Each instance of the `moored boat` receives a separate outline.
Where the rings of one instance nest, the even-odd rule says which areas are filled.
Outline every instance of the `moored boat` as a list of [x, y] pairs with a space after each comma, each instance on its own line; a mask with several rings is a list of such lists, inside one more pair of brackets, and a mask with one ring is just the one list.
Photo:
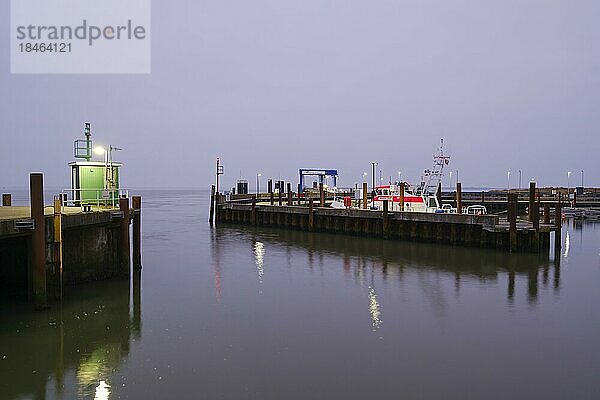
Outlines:
[[[433, 154], [433, 167], [424, 171], [420, 185], [416, 186], [412, 186], [406, 182], [399, 182], [395, 184], [384, 185], [375, 187], [372, 200], [369, 204], [370, 209], [383, 210], [383, 201], [388, 201], [388, 210], [393, 211], [426, 212], [436, 212], [441, 213], [445, 212], [441, 204], [441, 182], [444, 175], [443, 170], [445, 166], [449, 164], [450, 157], [444, 154], [443, 149], [443, 139], [441, 139], [440, 146], [437, 154]], [[401, 193], [401, 186], [404, 186], [404, 193]]]

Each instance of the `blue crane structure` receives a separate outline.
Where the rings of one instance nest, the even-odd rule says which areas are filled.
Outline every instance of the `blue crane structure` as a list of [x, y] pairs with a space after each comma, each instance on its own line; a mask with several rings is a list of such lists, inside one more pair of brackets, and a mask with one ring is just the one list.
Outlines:
[[300, 168], [299, 171], [299, 180], [300, 192], [302, 192], [304, 188], [304, 176], [319, 176], [319, 183], [323, 183], [324, 177], [327, 176], [332, 176], [334, 181], [334, 186], [337, 186], [338, 171], [334, 169], [316, 169]]

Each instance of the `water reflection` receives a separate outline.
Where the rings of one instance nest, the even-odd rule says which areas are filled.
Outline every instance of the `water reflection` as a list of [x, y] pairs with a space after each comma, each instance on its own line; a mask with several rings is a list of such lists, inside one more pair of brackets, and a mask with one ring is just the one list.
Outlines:
[[570, 239], [569, 232], [567, 229], [566, 234], [564, 248], [565, 248], [563, 257], [566, 258], [568, 257], [570, 245]]
[[380, 306], [377, 300], [377, 295], [374, 288], [371, 286], [369, 286], [369, 295], [368, 293], [369, 301], [369, 310], [371, 317], [373, 329], [376, 330], [380, 327], [382, 323], [381, 316]]
[[[10, 385], [0, 385], [0, 398], [7, 399], [22, 397], [38, 399], [46, 398], [47, 391], [52, 390], [56, 392], [56, 397], [108, 399], [114, 372], [129, 355], [131, 336], [139, 338], [141, 323], [140, 286], [138, 281], [134, 286], [133, 316], [130, 310], [130, 286], [128, 281], [114, 282], [88, 285], [69, 294], [68, 300], [61, 305], [57, 304], [47, 311], [32, 313], [20, 305], [1, 304], [2, 323], [0, 330], [1, 351], [4, 362], [0, 363], [0, 375], [5, 383], [10, 381]], [[76, 379], [76, 393], [69, 393], [75, 386], [64, 382], [71, 379]], [[8, 309], [14, 310], [9, 314]]]
[[215, 299], [219, 303], [222, 295], [221, 280], [221, 260], [220, 241], [216, 239], [219, 234], [218, 230], [211, 228], [210, 236], [211, 240], [211, 249], [213, 272], [214, 277]]
[[110, 397], [110, 386], [103, 380], [101, 380], [96, 389], [95, 393], [94, 400], [108, 400]]
[[[451, 273], [453, 277], [455, 297], [460, 295], [461, 287], [465, 282], [475, 280], [482, 284], [495, 284], [505, 275], [507, 290], [507, 300], [510, 305], [514, 300], [518, 287], [515, 283], [516, 277], [522, 277], [527, 281], [526, 294], [528, 301], [532, 303], [537, 302], [540, 284], [546, 287], [551, 284], [557, 294], [560, 287], [560, 256], [553, 260], [546, 254], [511, 254], [499, 251], [451, 246], [435, 245], [326, 234], [312, 234], [308, 232], [241, 227], [218, 227], [219, 237], [225, 238], [232, 237], [248, 241], [253, 250], [260, 283], [264, 273], [263, 267], [265, 248], [268, 244], [290, 247], [306, 252], [308, 268], [312, 269], [316, 257], [321, 271], [324, 267], [324, 257], [328, 254], [341, 255], [343, 271], [374, 290], [374, 286], [364, 281], [367, 264], [371, 264], [383, 280], [389, 279], [390, 271], [401, 281], [407, 269], [416, 271], [422, 292], [439, 313], [445, 313], [446, 296], [440, 274]], [[554, 279], [550, 282], [549, 276], [552, 268], [554, 272]]]
[[253, 248], [259, 284], [263, 284], [264, 266], [263, 268], [264, 260], [264, 244], [259, 241], [254, 241]]

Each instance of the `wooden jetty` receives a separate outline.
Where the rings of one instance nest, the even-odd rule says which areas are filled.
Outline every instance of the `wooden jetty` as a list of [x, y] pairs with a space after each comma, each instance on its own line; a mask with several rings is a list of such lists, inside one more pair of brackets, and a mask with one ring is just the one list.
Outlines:
[[[43, 177], [41, 173], [30, 174], [30, 207], [13, 207], [10, 194], [3, 194], [3, 204], [0, 208], [0, 289], [4, 295], [26, 297], [40, 308], [46, 307], [48, 300], [62, 298], [63, 285], [72, 285], [87, 281], [114, 278], [130, 278], [132, 264], [137, 269], [141, 268], [140, 242], [141, 222], [141, 198], [134, 195], [131, 208], [129, 198], [120, 198], [118, 207], [65, 206], [61, 198], [56, 198], [51, 206], [45, 206], [43, 195]], [[133, 260], [130, 254], [130, 226], [133, 222]]]
[[[551, 232], [555, 232], [556, 237], [560, 237], [561, 214], [560, 210], [561, 204], [560, 200], [542, 205], [535, 196], [536, 190], [534, 182], [530, 187], [529, 210], [526, 219], [518, 219], [518, 201], [516, 193], [510, 193], [503, 206], [507, 212], [506, 219], [496, 215], [467, 215], [461, 213], [460, 182], [457, 186], [457, 214], [388, 211], [388, 203], [384, 202], [383, 211], [366, 209], [366, 195], [359, 208], [340, 209], [327, 207], [327, 201], [321, 188], [318, 199], [300, 197], [289, 190], [286, 194], [278, 193], [277, 200], [271, 191], [267, 196], [246, 195], [227, 198], [217, 192], [213, 197], [214, 218], [217, 223], [232, 223], [259, 226], [268, 226], [317, 232], [326, 232], [401, 240], [408, 240], [497, 249], [509, 251], [537, 253], [549, 251]], [[551, 207], [557, 217], [551, 222], [550, 214]], [[560, 247], [561, 240], [555, 240], [555, 246]], [[261, 201], [267, 197], [269, 201]]]

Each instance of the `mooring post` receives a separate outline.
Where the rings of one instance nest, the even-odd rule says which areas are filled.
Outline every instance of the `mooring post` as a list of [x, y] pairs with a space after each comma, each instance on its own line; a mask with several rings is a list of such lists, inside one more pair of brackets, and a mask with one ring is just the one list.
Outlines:
[[123, 278], [128, 278], [130, 275], [130, 252], [129, 229], [129, 221], [130, 217], [129, 212], [129, 198], [125, 197], [121, 197], [119, 200], [119, 208], [123, 215], [121, 222], [121, 227], [120, 231], [121, 235], [121, 266], [119, 275]]
[[401, 182], [400, 185], [400, 211], [405, 211], [404, 206], [405, 200], [404, 196], [405, 192], [405, 182]]
[[314, 230], [314, 207], [313, 200], [311, 197], [309, 200], [309, 216], [308, 220], [309, 230], [312, 231]]
[[363, 204], [363, 209], [367, 209], [368, 203], [368, 187], [367, 182], [363, 182], [362, 196]]
[[2, 194], [2, 206], [6, 206], [8, 207], [12, 205], [12, 201], [11, 194], [9, 193], [4, 193], [6, 194]]
[[221, 209], [220, 205], [222, 201], [222, 196], [220, 192], [217, 192], [215, 196], [215, 204], [216, 202], [215, 209], [215, 219], [216, 223], [218, 223], [222, 222], [221, 217], [222, 219]]
[[386, 238], [388, 237], [389, 229], [389, 225], [388, 204], [388, 200], [383, 200], [383, 219], [382, 223], [383, 237]]
[[509, 245], [511, 253], [517, 249], [517, 228], [516, 224], [517, 214], [517, 205], [518, 193], [508, 193], [508, 210], [509, 234]]
[[[577, 207], [577, 192], [575, 189], [573, 192], [573, 199], [572, 203], [573, 207]], [[569, 203], [570, 197], [569, 193], [567, 193], [567, 203]]]
[[529, 222], [533, 222], [534, 218], [535, 196], [536, 188], [536, 183], [532, 181], [531, 183], [530, 181], [529, 192], [529, 204], [528, 208], [529, 208], [528, 216], [528, 220]]
[[483, 190], [481, 193], [481, 202], [483, 206], [485, 203], [485, 193]]
[[319, 183], [320, 201], [320, 207], [324, 207], [325, 203], [325, 196], [323, 182]]
[[293, 194], [291, 188], [291, 183], [287, 183], [287, 187], [288, 203], [287, 205], [289, 206], [293, 206], [292, 205]]
[[550, 224], [550, 204], [546, 203], [544, 205], [544, 212], [543, 210], [544, 216], [544, 224]]
[[213, 223], [214, 218], [215, 198], [215, 185], [212, 185], [211, 188], [211, 192], [210, 207], [209, 222], [211, 226]]
[[540, 236], [540, 201], [539, 192], [537, 196], [537, 201], [535, 204], [535, 211], [533, 215], [534, 219], [533, 220], [533, 227], [535, 231], [534, 236], [534, 241], [533, 245], [534, 249], [532, 249], [536, 252], [539, 252]]
[[54, 198], [54, 216], [53, 220], [54, 224], [53, 256], [53, 263], [56, 269], [55, 270], [58, 274], [58, 298], [62, 300], [63, 296], [63, 270], [62, 247], [62, 196], [59, 195]]
[[457, 214], [462, 214], [462, 197], [461, 182], [457, 182], [456, 185], [456, 200], [457, 206], [456, 204], [457, 210]]
[[251, 212], [252, 224], [255, 225], [257, 224], [256, 209], [256, 196], [253, 196], [252, 199], [252, 210]]
[[142, 207], [141, 196], [132, 196], [133, 220], [133, 263], [134, 269], [142, 269], [141, 256], [141, 209]]
[[282, 204], [282, 196], [283, 188], [280, 182], [278, 193], [278, 205], [281, 206]]
[[301, 188], [299, 183], [297, 186], [297, 205], [300, 206], [301, 204]]
[[555, 228], [556, 226], [555, 235], [555, 249], [560, 249], [562, 246], [562, 214], [561, 210], [562, 204], [561, 205], [562, 199], [560, 191], [558, 194], [558, 201], [555, 207]]
[[404, 209], [404, 189], [405, 185], [404, 182], [400, 182], [400, 211], [407, 211], [405, 210]]
[[47, 292], [45, 262], [45, 226], [44, 209], [43, 186], [43, 173], [30, 173], [30, 195], [31, 217], [34, 221], [34, 228], [31, 239], [30, 259], [32, 260], [31, 265], [32, 275], [32, 299], [36, 308], [42, 308], [46, 307], [47, 301]]

